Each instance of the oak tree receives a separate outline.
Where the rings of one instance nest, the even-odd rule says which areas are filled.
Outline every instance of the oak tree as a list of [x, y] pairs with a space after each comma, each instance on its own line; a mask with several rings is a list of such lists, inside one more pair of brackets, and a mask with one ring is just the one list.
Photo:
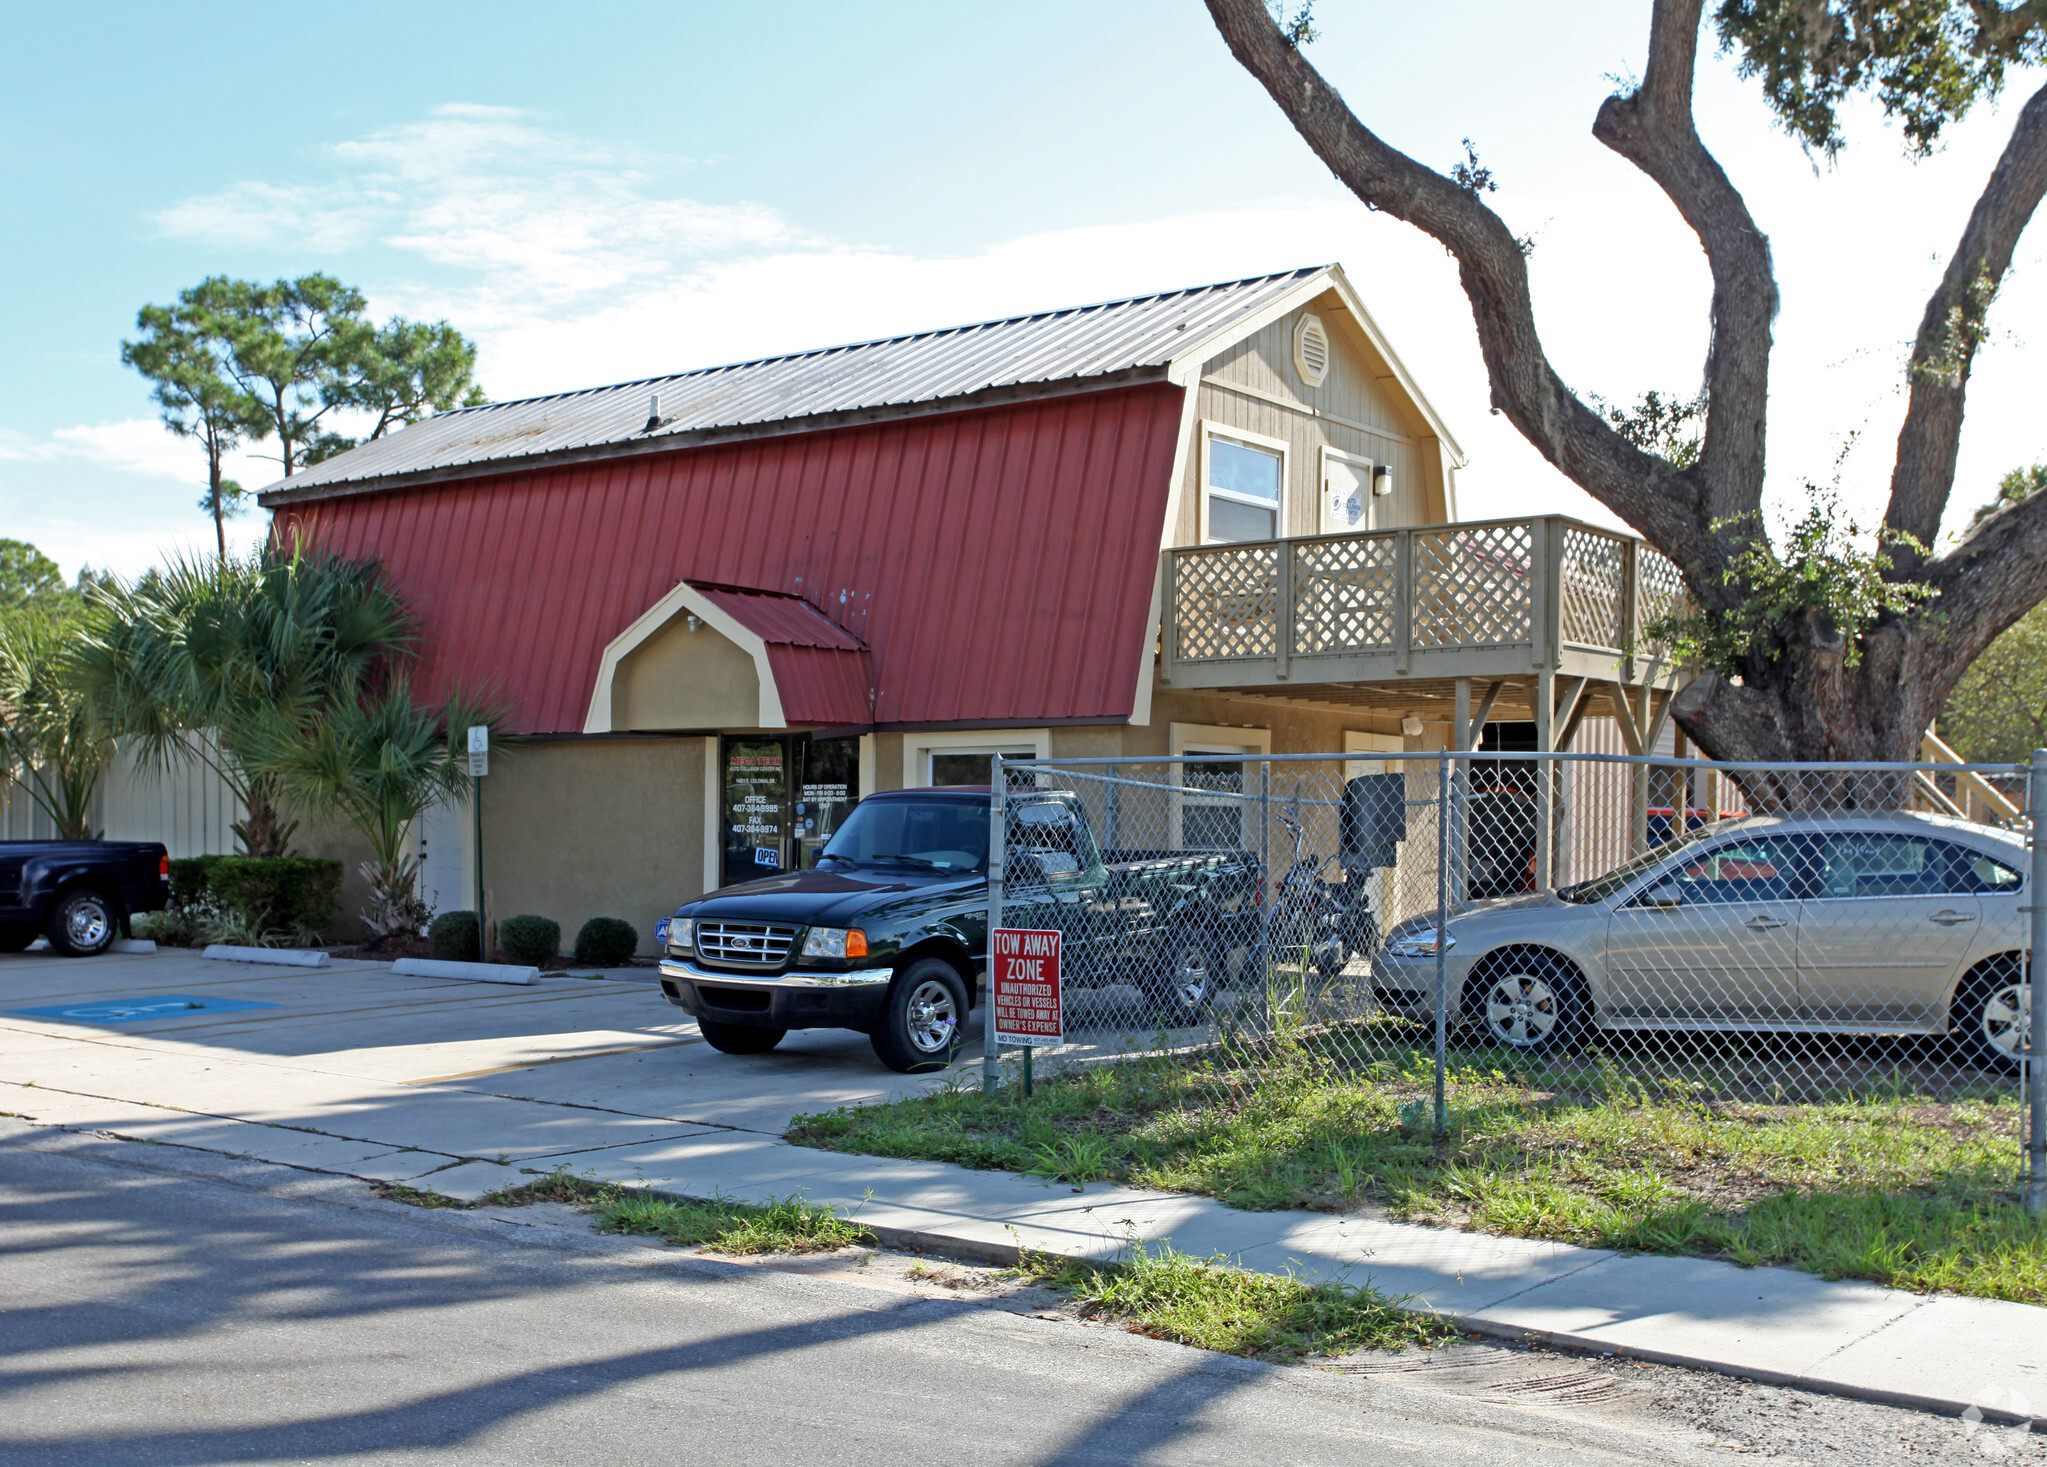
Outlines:
[[[1550, 462], [1677, 563], [1692, 607], [1694, 674], [1675, 697], [1673, 718], [1712, 757], [1770, 762], [1915, 759], [1923, 732], [1971, 661], [2047, 593], [2047, 494], [2034, 494], [1983, 520], [1945, 555], [1931, 551], [1952, 491], [1969, 379], [1991, 306], [2047, 184], [2047, 86], [2028, 97], [1923, 314], [1905, 367], [1907, 396], [1883, 520], [1873, 550], [1821, 515], [1774, 544], [1762, 521], [1772, 328], [1780, 300], [1767, 236], [1695, 127], [1692, 99], [1706, 0], [1654, 0], [1642, 81], [1603, 100], [1592, 135], [1651, 178], [1701, 242], [1711, 273], [1710, 344], [1697, 408], [1673, 435], [1669, 401], [1620, 412], [1580, 399], [1550, 364], [1535, 324], [1524, 244], [1488, 204], [1474, 161], [1441, 173], [1402, 152], [1362, 122], [1301, 51], [1314, 34], [1306, 6], [1276, 16], [1265, 0], [1205, 0], [1222, 38], [1317, 155], [1363, 203], [1427, 232], [1454, 256], [1476, 325], [1494, 405]], [[1918, 155], [1931, 153], [1949, 123], [2047, 53], [2047, 3], [1988, 0], [1722, 0], [1711, 17], [1720, 39], [1790, 133], [1823, 158], [1843, 146], [1839, 111], [1853, 93], [1872, 93]]]

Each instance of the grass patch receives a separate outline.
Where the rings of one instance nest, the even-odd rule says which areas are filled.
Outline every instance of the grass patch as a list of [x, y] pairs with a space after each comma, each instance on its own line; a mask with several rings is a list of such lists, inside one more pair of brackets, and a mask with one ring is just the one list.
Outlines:
[[726, 1200], [686, 1201], [625, 1195], [599, 1210], [595, 1221], [601, 1230], [657, 1236], [676, 1246], [693, 1246], [727, 1254], [798, 1253], [829, 1251], [873, 1240], [867, 1230], [838, 1216], [831, 1210], [793, 1196], [758, 1205]]
[[1220, 1257], [1204, 1261], [1162, 1245], [1149, 1248], [1139, 1242], [1125, 1262], [1104, 1264], [1026, 1252], [1016, 1272], [1026, 1280], [1076, 1296], [1096, 1315], [1110, 1317], [1144, 1334], [1206, 1349], [1272, 1361], [1338, 1355], [1364, 1349], [1396, 1351], [1448, 1341], [1456, 1332], [1430, 1315], [1409, 1312], [1369, 1287], [1330, 1282], [1308, 1283], [1292, 1274], [1256, 1273], [1227, 1265]]
[[788, 1139], [817, 1147], [1016, 1171], [1080, 1183], [1104, 1177], [1135, 1186], [1209, 1195], [1245, 1209], [1382, 1207], [1393, 1217], [1611, 1248], [1796, 1266], [1826, 1276], [2047, 1305], [2047, 1229], [2017, 1202], [2019, 1108], [2014, 1090], [1937, 1102], [1901, 1083], [1845, 1085], [1814, 1099], [1716, 1098], [1685, 1082], [1653, 1090], [1591, 1062], [1570, 1070], [1463, 1070], [1455, 1080], [1450, 1135], [1431, 1135], [1426, 1056], [1346, 1064], [1332, 1039], [1217, 1052], [1204, 1063], [1146, 1057], [1043, 1076], [1032, 1098], [1011, 1087], [991, 1097], [965, 1087], [795, 1119]]

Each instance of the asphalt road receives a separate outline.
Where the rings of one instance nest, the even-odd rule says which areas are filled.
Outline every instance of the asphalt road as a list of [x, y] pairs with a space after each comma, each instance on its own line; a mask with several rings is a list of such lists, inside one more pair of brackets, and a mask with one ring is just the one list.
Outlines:
[[1780, 1459], [1840, 1463], [2036, 1457], [2041, 1438], [1983, 1434], [1960, 1423], [1652, 1367], [1473, 1348], [1354, 1362], [1355, 1374], [1262, 1365], [1003, 1307], [773, 1268], [741, 1266], [596, 1234], [569, 1208], [432, 1212], [372, 1197], [360, 1182], [200, 1152], [0, 1123], [0, 1465], [267, 1463], [871, 1463], [981, 1463], [1514, 1464], [1726, 1461], [1730, 1448]]
[[1683, 1443], [1353, 1378], [1260, 1366], [1121, 1333], [789, 1273], [723, 1264], [610, 1239], [413, 1209], [367, 1197], [357, 1185], [177, 1150], [65, 1138], [58, 1151], [18, 1137], [0, 1147], [0, 1464], [298, 1462], [561, 1464], [638, 1462], [1121, 1463], [1305, 1464], [1651, 1462], [1691, 1456]]

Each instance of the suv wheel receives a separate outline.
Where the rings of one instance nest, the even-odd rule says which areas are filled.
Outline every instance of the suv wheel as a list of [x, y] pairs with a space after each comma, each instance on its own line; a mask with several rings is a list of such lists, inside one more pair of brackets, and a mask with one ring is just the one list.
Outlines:
[[1541, 1054], [1569, 1048], [1585, 1026], [1590, 1013], [1585, 986], [1574, 965], [1554, 952], [1526, 950], [1492, 955], [1481, 962], [1464, 985], [1463, 1006], [1465, 1017], [1477, 1030], [1485, 1043], [1520, 1054]]
[[786, 1029], [728, 1023], [699, 1017], [698, 1025], [705, 1042], [721, 1053], [745, 1055], [765, 1053], [775, 1048], [786, 1035]]
[[913, 961], [893, 982], [882, 1016], [870, 1036], [874, 1050], [883, 1063], [899, 1073], [927, 1073], [948, 1067], [964, 1043], [964, 1027], [969, 1006], [965, 985], [950, 964], [932, 957]]
[[1957, 1036], [1977, 1062], [1996, 1069], [2015, 1070], [2023, 1063], [2030, 1039], [2031, 985], [2025, 981], [2018, 960], [2008, 953], [1981, 963], [1959, 989], [1951, 1009], [1951, 1032]]
[[101, 892], [90, 888], [80, 888], [61, 894], [54, 902], [46, 924], [46, 934], [53, 949], [61, 955], [73, 957], [90, 957], [105, 951], [118, 933], [118, 917], [113, 902]]

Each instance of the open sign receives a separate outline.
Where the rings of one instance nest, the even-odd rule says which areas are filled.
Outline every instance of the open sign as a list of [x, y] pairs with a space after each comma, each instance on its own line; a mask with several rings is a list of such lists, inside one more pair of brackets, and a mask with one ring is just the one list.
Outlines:
[[1030, 1046], [1054, 1046], [1063, 1044], [1063, 1004], [1060, 974], [1061, 934], [1054, 930], [996, 929], [991, 933], [990, 964], [993, 1021], [997, 1043]]

